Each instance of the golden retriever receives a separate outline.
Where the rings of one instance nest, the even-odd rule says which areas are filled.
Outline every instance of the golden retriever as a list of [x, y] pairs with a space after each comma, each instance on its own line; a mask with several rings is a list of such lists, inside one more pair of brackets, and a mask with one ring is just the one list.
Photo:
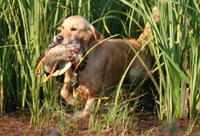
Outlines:
[[[135, 54], [131, 46], [137, 51], [141, 49], [143, 41], [145, 42], [151, 31], [148, 24], [141, 35], [138, 39], [111, 39], [101, 42], [104, 40], [104, 36], [99, 32], [95, 28], [92, 24], [89, 23], [86, 19], [81, 16], [71, 16], [64, 21], [61, 27], [57, 28], [61, 32], [54, 38], [54, 42], [61, 45], [65, 45], [69, 43], [75, 39], [79, 39], [80, 43], [85, 49], [87, 51], [99, 43], [87, 56], [89, 58], [86, 60], [87, 64], [85, 68], [80, 72], [79, 79], [79, 85], [76, 90], [79, 95], [83, 96], [86, 100], [86, 104], [84, 110], [77, 116], [81, 118], [86, 116], [89, 114], [90, 108], [96, 97], [99, 97], [102, 92], [106, 89], [114, 85], [117, 85], [131, 60], [134, 58]], [[73, 97], [73, 89], [71, 86], [70, 79], [71, 81], [74, 72], [71, 68], [65, 72], [64, 84], [61, 91], [61, 95], [66, 101], [72, 105], [75, 105], [75, 100]], [[130, 82], [134, 81], [135, 83], [139, 83], [146, 73], [146, 71], [141, 63], [137, 57], [132, 64], [127, 75]], [[151, 69], [151, 56], [146, 47], [146, 48], [140, 51], [139, 55], [145, 63], [148, 68]], [[105, 96], [110, 93], [106, 91], [102, 96]], [[158, 18], [155, 22], [159, 22]], [[154, 14], [158, 14], [157, 12]]]

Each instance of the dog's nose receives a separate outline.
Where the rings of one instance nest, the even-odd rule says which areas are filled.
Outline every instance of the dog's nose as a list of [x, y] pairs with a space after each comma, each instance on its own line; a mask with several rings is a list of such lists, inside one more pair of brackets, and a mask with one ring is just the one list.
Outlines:
[[63, 40], [64, 39], [63, 36], [58, 35], [56, 38], [56, 41], [59, 43], [61, 43]]

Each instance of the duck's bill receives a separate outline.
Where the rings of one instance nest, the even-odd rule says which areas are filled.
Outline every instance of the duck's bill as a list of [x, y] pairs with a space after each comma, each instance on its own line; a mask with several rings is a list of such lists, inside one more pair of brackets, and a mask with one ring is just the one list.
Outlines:
[[[69, 69], [71, 68], [72, 64], [70, 61], [68, 62], [61, 62], [57, 64], [57, 62], [52, 69], [52, 70], [48, 76], [43, 80], [43, 83], [47, 82], [50, 78], [52, 76], [59, 76], [63, 74]], [[57, 69], [58, 66], [59, 69]]]

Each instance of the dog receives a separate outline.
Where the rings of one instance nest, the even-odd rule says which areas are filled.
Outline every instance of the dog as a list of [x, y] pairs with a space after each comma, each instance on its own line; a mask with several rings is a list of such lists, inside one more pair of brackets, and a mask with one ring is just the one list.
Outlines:
[[[121, 78], [127, 67], [136, 54], [134, 50], [137, 52], [140, 51], [138, 56], [141, 58], [146, 65], [148, 69], [151, 69], [151, 61], [152, 57], [148, 50], [147, 45], [141, 52], [141, 48], [149, 36], [151, 36], [151, 31], [148, 22], [143, 32], [138, 39], [114, 39], [104, 40], [104, 36], [99, 32], [96, 29], [93, 25], [89, 23], [86, 19], [81, 16], [70, 16], [63, 22], [62, 26], [57, 28], [60, 32], [59, 34], [54, 37], [54, 42], [60, 45], [65, 45], [69, 43], [75, 39], [78, 39], [81, 45], [87, 51], [93, 48], [88, 54], [86, 59], [87, 64], [85, 68], [79, 73], [79, 85], [76, 89], [77, 94], [86, 100], [86, 104], [82, 112], [78, 116], [80, 119], [89, 115], [91, 106], [97, 97], [99, 97], [103, 92], [103, 96], [107, 96], [111, 93], [108, 91], [104, 92], [108, 88], [118, 84]], [[74, 70], [71, 68], [64, 73], [64, 84], [61, 90], [61, 95], [69, 104], [74, 105], [76, 104], [75, 98], [73, 96], [73, 88], [70, 81], [73, 77]], [[129, 82], [135, 81], [133, 82], [138, 83], [145, 77], [146, 71], [138, 57], [136, 57], [131, 66], [127, 74]], [[159, 22], [157, 9], [154, 9], [154, 17], [157, 24]]]

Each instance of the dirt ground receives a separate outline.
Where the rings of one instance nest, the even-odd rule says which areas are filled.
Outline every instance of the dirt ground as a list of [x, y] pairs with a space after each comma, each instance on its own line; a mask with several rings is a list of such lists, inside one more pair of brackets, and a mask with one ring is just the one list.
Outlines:
[[[156, 115], [151, 113], [138, 113], [132, 118], [134, 123], [132, 127], [127, 127], [124, 132], [120, 131], [121, 130], [112, 129], [112, 126], [110, 127], [111, 129], [106, 131], [101, 132], [101, 136], [108, 136], [129, 135], [142, 135], [161, 136], [172, 135], [181, 136], [185, 135], [188, 128], [189, 123], [188, 119], [179, 118], [181, 119], [176, 119], [175, 122], [170, 125], [166, 125], [166, 121], [162, 121], [158, 120]], [[61, 134], [57, 131], [56, 126], [57, 125], [56, 121], [54, 121], [47, 127], [40, 129], [30, 125], [31, 117], [29, 112], [27, 111], [16, 111], [14, 112], [8, 113], [4, 113], [3, 116], [0, 116], [0, 135], [5, 136], [20, 136], [24, 135], [31, 136], [60, 136]], [[68, 131], [66, 135], [71, 136], [96, 136], [97, 132], [90, 130], [88, 126], [89, 121], [88, 117], [84, 119], [80, 119], [77, 124], [78, 126], [76, 131]], [[200, 135], [200, 117], [198, 117], [192, 130], [191, 135], [191, 136], [195, 136]]]

